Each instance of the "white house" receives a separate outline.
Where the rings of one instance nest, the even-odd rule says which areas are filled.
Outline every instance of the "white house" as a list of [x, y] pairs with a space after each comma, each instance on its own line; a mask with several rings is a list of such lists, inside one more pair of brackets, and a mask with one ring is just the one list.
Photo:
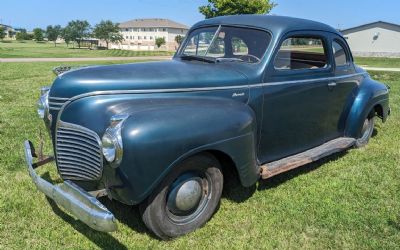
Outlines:
[[125, 49], [130, 50], [153, 50], [157, 48], [155, 44], [155, 39], [159, 37], [164, 37], [166, 43], [163, 47], [163, 49], [170, 50], [175, 50], [178, 46], [174, 38], [179, 35], [181, 36], [185, 36], [189, 28], [188, 26], [176, 22], [168, 19], [154, 18], [150, 18], [148, 19], [136, 19], [124, 22], [119, 25], [121, 34], [123, 35], [124, 41], [120, 44], [112, 44], [111, 48]]
[[5, 30], [6, 35], [5, 37], [10, 39], [14, 39], [15, 37], [16, 32], [15, 31], [12, 27], [8, 25], [0, 24], [0, 27], [3, 27]]
[[354, 55], [359, 56], [366, 56], [389, 57], [400, 57], [400, 25], [381, 21], [370, 23], [355, 27], [347, 29], [341, 31], [344, 36], [349, 44]]

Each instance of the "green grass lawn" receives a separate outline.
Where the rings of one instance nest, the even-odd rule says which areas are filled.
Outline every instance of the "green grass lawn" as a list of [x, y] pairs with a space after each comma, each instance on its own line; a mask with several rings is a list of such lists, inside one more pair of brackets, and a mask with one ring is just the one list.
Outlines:
[[6, 41], [4, 42], [0, 42], [0, 58], [63, 58], [90, 57], [121, 57], [144, 56], [172, 56], [175, 52], [159, 51], [140, 51], [118, 50], [114, 49], [106, 50], [90, 50], [86, 48], [77, 49], [79, 48], [72, 48], [72, 44], [68, 47], [64, 44], [59, 44], [55, 48], [53, 43], [43, 42], [44, 43], [39, 43], [32, 41], [21, 42], [15, 41]]
[[388, 68], [400, 68], [400, 58], [382, 58], [362, 57], [356, 57], [355, 60], [356, 63], [361, 66], [377, 67]]
[[[391, 98], [392, 115], [386, 124], [377, 123], [376, 132], [369, 145], [362, 149], [352, 149], [348, 151], [262, 182], [251, 188], [242, 188], [233, 176], [226, 178], [223, 196], [219, 210], [205, 226], [195, 232], [172, 241], [164, 242], [153, 238], [141, 221], [137, 207], [130, 207], [103, 199], [104, 204], [115, 214], [119, 221], [119, 231], [107, 234], [94, 231], [64, 212], [37, 190], [29, 177], [25, 166], [22, 142], [28, 138], [37, 143], [40, 128], [45, 135], [44, 127], [36, 112], [36, 101], [39, 96], [39, 86], [50, 84], [54, 78], [51, 70], [58, 63], [2, 63], [0, 69], [0, 249], [58, 249], [62, 248], [77, 249], [109, 248], [120, 249], [154, 248], [159, 249], [200, 249], [305, 248], [323, 249], [332, 248], [370, 249], [374, 248], [393, 249], [400, 246], [400, 84], [400, 73], [372, 72], [371, 76], [392, 86]], [[60, 181], [53, 164], [39, 169], [39, 174], [56, 182]], [[49, 139], [45, 150], [50, 153]]]

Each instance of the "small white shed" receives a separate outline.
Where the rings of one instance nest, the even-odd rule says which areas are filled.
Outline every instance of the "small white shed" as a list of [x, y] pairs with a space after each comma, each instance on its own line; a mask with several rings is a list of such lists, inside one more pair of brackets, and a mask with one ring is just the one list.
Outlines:
[[364, 56], [387, 57], [400, 57], [400, 25], [381, 21], [370, 23], [355, 27], [343, 30], [340, 31], [346, 39], [352, 51], [354, 56]]

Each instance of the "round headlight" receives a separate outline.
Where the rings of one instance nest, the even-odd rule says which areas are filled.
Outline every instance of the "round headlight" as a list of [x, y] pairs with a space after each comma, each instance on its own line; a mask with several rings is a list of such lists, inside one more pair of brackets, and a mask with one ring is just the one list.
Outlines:
[[110, 126], [106, 130], [102, 138], [102, 150], [104, 157], [111, 167], [116, 168], [119, 166], [122, 161], [123, 153], [123, 145], [121, 133], [122, 127], [123, 122], [128, 118], [128, 115], [121, 114], [119, 115], [115, 115], [111, 117], [110, 122]]
[[117, 147], [115, 142], [115, 138], [114, 138], [109, 134], [107, 133], [106, 132], [102, 138], [102, 151], [104, 156], [107, 161], [111, 163], [112, 162], [115, 160], [116, 156]]
[[37, 110], [39, 117], [43, 119], [47, 110], [48, 110], [48, 92], [45, 92], [40, 98], [38, 101], [38, 108]]

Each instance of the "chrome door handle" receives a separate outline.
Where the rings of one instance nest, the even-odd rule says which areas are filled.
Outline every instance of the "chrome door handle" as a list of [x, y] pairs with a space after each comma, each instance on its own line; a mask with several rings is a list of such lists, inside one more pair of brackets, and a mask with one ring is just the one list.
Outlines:
[[337, 83], [335, 82], [330, 82], [329, 84], [328, 82], [328, 87], [332, 88], [337, 86]]

